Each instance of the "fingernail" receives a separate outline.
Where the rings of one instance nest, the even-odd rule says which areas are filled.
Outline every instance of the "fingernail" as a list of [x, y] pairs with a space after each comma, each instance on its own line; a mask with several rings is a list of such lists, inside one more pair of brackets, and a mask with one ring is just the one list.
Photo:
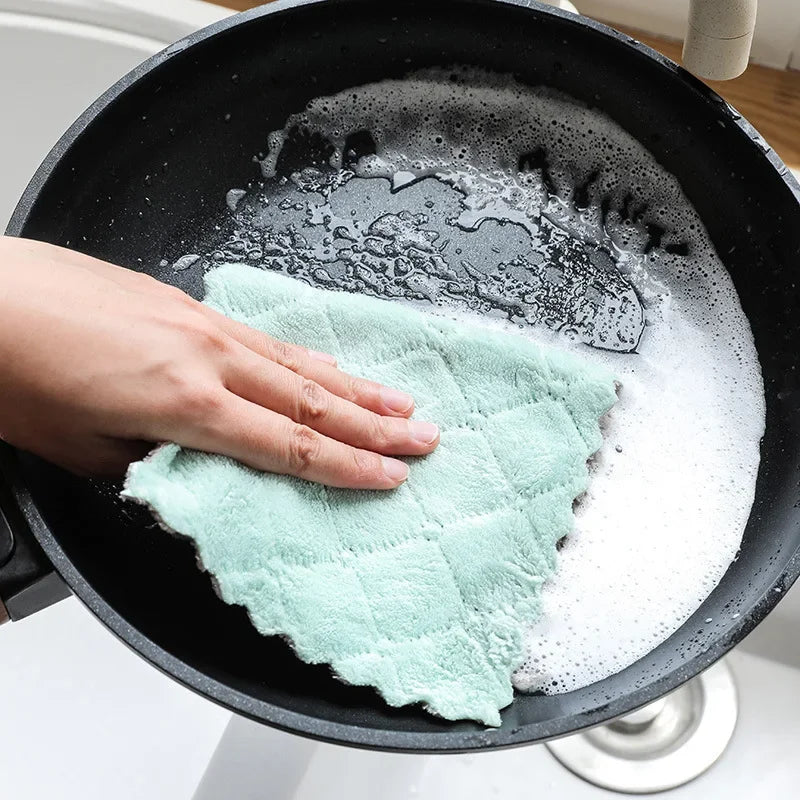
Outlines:
[[382, 401], [386, 407], [395, 412], [405, 412], [409, 410], [413, 404], [413, 397], [406, 393], [397, 390], [384, 387], [380, 389], [380, 394]]
[[406, 480], [408, 476], [409, 470], [408, 466], [403, 462], [399, 460], [385, 457], [382, 457], [383, 467], [386, 476], [395, 483], [400, 483]]
[[308, 355], [313, 359], [321, 361], [327, 363], [331, 365], [336, 366], [338, 360], [333, 356], [329, 354], [313, 350], [308, 350]]
[[413, 420], [409, 422], [409, 432], [411, 436], [419, 442], [427, 445], [432, 443], [439, 435], [439, 430], [438, 426], [432, 423]]

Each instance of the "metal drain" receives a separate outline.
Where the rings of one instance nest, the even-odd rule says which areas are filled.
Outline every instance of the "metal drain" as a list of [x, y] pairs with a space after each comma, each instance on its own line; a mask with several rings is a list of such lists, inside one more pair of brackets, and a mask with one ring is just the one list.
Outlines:
[[549, 750], [561, 764], [579, 777], [597, 786], [617, 792], [644, 794], [668, 790], [685, 784], [709, 769], [723, 753], [733, 734], [738, 712], [736, 689], [730, 669], [722, 660], [705, 672], [667, 696], [609, 724], [547, 744]]

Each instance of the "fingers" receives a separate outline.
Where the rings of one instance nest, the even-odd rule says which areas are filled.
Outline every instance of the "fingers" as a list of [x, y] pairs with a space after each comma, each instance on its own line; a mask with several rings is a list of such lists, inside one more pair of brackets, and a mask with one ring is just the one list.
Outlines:
[[350, 402], [381, 415], [395, 417], [410, 417], [414, 408], [413, 398], [409, 394], [366, 380], [353, 377], [337, 369], [332, 357], [279, 341], [203, 306], [204, 312], [232, 338], [255, 353], [315, 382], [332, 393]]
[[272, 361], [263, 358], [241, 345], [234, 352], [225, 381], [227, 388], [247, 400], [269, 408], [300, 424], [305, 425], [327, 436], [353, 446], [385, 454], [423, 455], [432, 451], [439, 442], [439, 428], [431, 423], [377, 414], [330, 392], [311, 379], [303, 377]]
[[405, 481], [408, 475], [408, 466], [401, 461], [344, 444], [277, 413], [228, 392], [222, 404], [219, 416], [196, 430], [186, 432], [179, 443], [185, 446], [229, 456], [259, 470], [286, 474], [340, 488], [385, 490], [395, 488]]
[[[314, 381], [332, 393], [353, 403], [381, 415], [393, 417], [408, 417], [413, 413], [414, 403], [410, 394], [366, 380], [352, 377], [336, 368], [336, 359], [331, 355], [280, 341], [229, 318], [190, 297], [175, 287], [160, 282], [144, 274], [112, 265], [76, 252], [59, 248], [65, 261], [74, 266], [111, 280], [123, 288], [136, 293], [155, 294], [162, 298], [171, 298], [189, 304], [213, 322], [230, 337], [259, 355]], [[32, 242], [34, 248], [38, 243]]]

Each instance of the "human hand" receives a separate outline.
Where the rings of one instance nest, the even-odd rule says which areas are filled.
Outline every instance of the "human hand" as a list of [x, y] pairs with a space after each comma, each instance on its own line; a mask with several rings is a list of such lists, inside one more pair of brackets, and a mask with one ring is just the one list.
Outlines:
[[260, 470], [290, 474], [337, 487], [391, 490], [407, 479], [408, 467], [391, 455], [426, 455], [438, 445], [439, 433], [436, 425], [407, 419], [414, 409], [411, 396], [340, 372], [332, 357], [280, 342], [220, 314], [158, 280], [65, 249], [28, 240], [0, 236], [0, 436], [9, 443], [80, 474], [120, 475], [130, 461], [141, 458], [155, 442], [172, 441], [187, 447], [227, 455]]

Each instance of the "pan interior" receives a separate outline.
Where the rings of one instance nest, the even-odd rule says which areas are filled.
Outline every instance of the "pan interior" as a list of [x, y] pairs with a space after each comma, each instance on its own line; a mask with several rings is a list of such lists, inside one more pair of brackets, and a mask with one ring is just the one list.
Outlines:
[[[504, 727], [481, 742], [495, 745], [570, 731], [640, 704], [689, 676], [683, 666], [718, 654], [744, 634], [746, 620], [759, 618], [774, 588], [784, 588], [796, 575], [791, 559], [800, 544], [795, 478], [800, 442], [797, 383], [792, 371], [798, 325], [794, 264], [800, 249], [800, 217], [797, 202], [773, 161], [717, 98], [690, 79], [626, 43], [575, 20], [506, 3], [450, 2], [431, 4], [407, 0], [385, 8], [370, 2], [311, 4], [278, 13], [263, 10], [156, 63], [85, 127], [12, 221], [11, 232], [66, 245], [152, 274], [199, 296], [201, 270], [171, 267], [185, 254], [210, 253], [237, 230], [235, 220], [225, 209], [229, 189], [256, 185], [262, 176], [252, 157], [264, 154], [266, 130], [278, 129], [313, 98], [370, 82], [400, 77], [415, 69], [465, 64], [516, 76], [524, 85], [552, 87], [605, 112], [647, 148], [679, 180], [730, 273], [752, 328], [764, 378], [768, 418], [754, 505], [737, 560], [691, 620], [645, 658], [599, 683], [559, 696], [521, 695], [504, 714]], [[416, 709], [389, 710], [372, 691], [345, 686], [332, 678], [324, 667], [300, 664], [283, 642], [260, 637], [250, 626], [243, 611], [218, 602], [207, 577], [196, 570], [189, 545], [164, 535], [144, 511], [118, 503], [115, 488], [74, 478], [25, 456], [21, 472], [53, 535], [43, 537], [50, 553], [60, 549], [111, 608], [158, 647], [219, 683], [197, 686], [214, 696], [222, 685], [247, 695], [249, 714], [269, 720], [275, 707], [295, 711], [321, 723], [334, 722], [377, 732], [419, 734], [412, 747], [468, 747], [474, 725], [441, 723]], [[157, 660], [158, 655], [146, 642], [138, 647]]]
[[697, 216], [675, 180], [633, 139], [603, 114], [550, 89], [525, 87], [510, 77], [456, 66], [415, 72], [401, 80], [370, 84], [316, 99], [268, 137], [269, 149], [260, 163], [263, 181], [227, 192], [224, 219], [234, 219], [235, 231], [210, 252], [185, 254], [172, 264], [173, 270], [206, 270], [219, 263], [244, 263], [330, 290], [356, 292], [415, 306], [427, 312], [504, 330], [564, 349], [609, 371], [621, 384], [618, 401], [604, 421], [604, 444], [592, 459], [589, 492], [579, 501], [573, 533], [563, 541], [557, 573], [544, 587], [542, 618], [526, 620], [526, 659], [513, 678], [517, 688], [555, 694], [585, 686], [628, 666], [667, 638], [695, 611], [724, 574], [737, 552], [752, 503], [764, 425], [763, 387], [755, 345], [733, 284]]

